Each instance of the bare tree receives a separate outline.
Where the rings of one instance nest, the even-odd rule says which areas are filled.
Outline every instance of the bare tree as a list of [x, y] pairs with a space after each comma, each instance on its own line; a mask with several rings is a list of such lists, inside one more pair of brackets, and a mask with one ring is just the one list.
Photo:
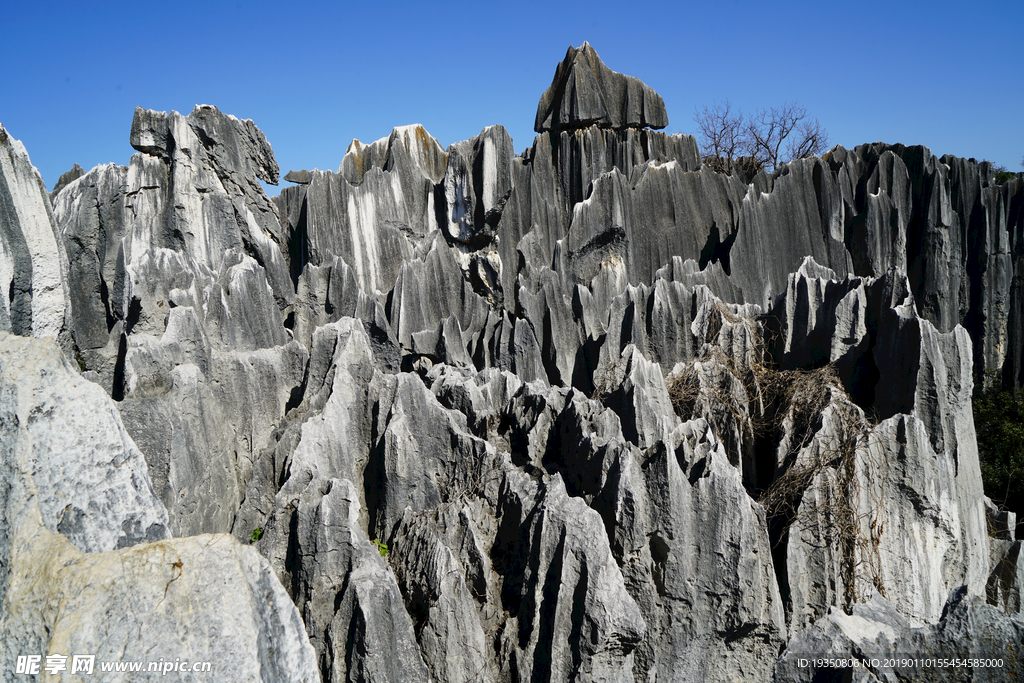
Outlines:
[[711, 107], [705, 106], [699, 110], [695, 109], [694, 119], [699, 129], [701, 155], [706, 162], [720, 165], [727, 160], [731, 160], [748, 153], [751, 144], [743, 115], [738, 109], [734, 111], [730, 101], [726, 100], [720, 104], [716, 102]]
[[827, 133], [820, 123], [817, 118], [809, 118], [800, 122], [797, 127], [795, 133], [787, 147], [787, 154], [790, 159], [797, 159], [812, 156], [820, 156], [828, 150], [828, 137]]
[[795, 102], [772, 108], [758, 110], [754, 117], [746, 118], [727, 101], [696, 110], [694, 119], [699, 129], [701, 153], [704, 161], [717, 170], [731, 170], [734, 161], [742, 157], [753, 157], [749, 166], [762, 168], [769, 172], [785, 161], [825, 153], [828, 142], [827, 133], [816, 118], [810, 117], [803, 106]]
[[[788, 160], [813, 155], [819, 155], [826, 150], [827, 134], [816, 118], [809, 118], [806, 109], [800, 104], [793, 102], [768, 109], [761, 109], [748, 123], [748, 134], [754, 143], [752, 153], [766, 170], [772, 171], [780, 164]], [[781, 155], [782, 146], [786, 142], [786, 158]]]

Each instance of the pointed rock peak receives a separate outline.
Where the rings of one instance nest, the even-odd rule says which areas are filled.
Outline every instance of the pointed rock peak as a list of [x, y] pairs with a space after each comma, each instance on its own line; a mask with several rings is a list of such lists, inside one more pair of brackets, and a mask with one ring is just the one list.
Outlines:
[[430, 135], [421, 124], [393, 128], [389, 141], [389, 168], [395, 164], [398, 151], [395, 147], [400, 144], [402, 152], [409, 157], [413, 164], [421, 173], [425, 177], [436, 183], [442, 181], [447, 165], [447, 154], [436, 138]]
[[9, 147], [17, 153], [23, 154], [27, 156], [24, 146], [20, 141], [12, 137], [1, 122], [0, 125], [0, 147], [6, 148]]
[[62, 189], [72, 182], [86, 174], [86, 171], [76, 162], [72, 168], [60, 176], [55, 184], [50, 196], [52, 201], [60, 191]]
[[835, 280], [839, 279], [835, 271], [827, 267], [818, 264], [812, 256], [805, 256], [797, 272], [793, 276], [800, 275], [806, 278], [814, 279]]
[[421, 124], [413, 124], [394, 128], [389, 136], [366, 145], [355, 138], [349, 146], [338, 171], [350, 184], [360, 184], [364, 174], [372, 168], [376, 167], [386, 171], [392, 171], [397, 168], [401, 171], [415, 171], [421, 176], [436, 184], [443, 179], [447, 163], [447, 155], [437, 140], [427, 132]]
[[637, 78], [612, 71], [601, 60], [597, 53], [587, 41], [578, 48], [570, 46], [563, 61], [558, 65], [551, 85], [542, 96], [538, 105], [535, 127], [536, 132], [568, 130], [595, 125], [612, 129], [637, 128], [664, 128], [669, 124], [663, 98]]
[[143, 153], [169, 160], [178, 149], [204, 148], [211, 163], [223, 173], [237, 172], [252, 173], [265, 182], [275, 185], [279, 182], [279, 168], [270, 145], [263, 133], [250, 118], [241, 120], [234, 116], [222, 113], [215, 105], [195, 105], [192, 112], [185, 118], [175, 110], [169, 113], [136, 107], [130, 137], [132, 147]]

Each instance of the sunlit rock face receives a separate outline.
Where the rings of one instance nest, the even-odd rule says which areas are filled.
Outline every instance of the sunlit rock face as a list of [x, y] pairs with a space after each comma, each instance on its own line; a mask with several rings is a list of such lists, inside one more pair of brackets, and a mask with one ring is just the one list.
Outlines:
[[211, 663], [211, 671], [261, 681], [319, 681], [316, 662], [300, 616], [265, 558], [226, 534], [170, 539], [167, 510], [153, 491], [145, 458], [125, 429], [114, 402], [98, 386], [78, 374], [51, 339], [36, 340], [0, 332], [0, 468], [4, 484], [0, 498], [0, 600], [0, 659], [7, 672], [16, 672], [19, 658], [52, 654], [92, 654], [96, 676], [103, 662], [177, 660]]
[[600, 127], [617, 129], [634, 128], [665, 128], [668, 124], [668, 117], [662, 97], [637, 78], [612, 71], [602, 61], [595, 50], [587, 41], [578, 48], [570, 47], [557, 69], [551, 85], [540, 98], [534, 127], [537, 132], [567, 130], [595, 125]]
[[[376, 143], [352, 142], [337, 171], [293, 171], [282, 194], [268, 199], [258, 181], [276, 183], [279, 172], [271, 147], [256, 125], [200, 104], [189, 116], [136, 109], [130, 163], [67, 173], [50, 202], [22, 147], [0, 130], [0, 275], [8, 291], [0, 321], [0, 439], [4, 440], [0, 555], [5, 655], [98, 643], [107, 612], [136, 604], [136, 617], [114, 640], [149, 649], [156, 632], [182, 633], [174, 646], [232, 660], [251, 680], [512, 681], [812, 681], [826, 675], [801, 659], [886, 654], [1004, 658], [1004, 669], [974, 672], [975, 680], [1024, 679], [1020, 590], [1024, 572], [1014, 520], [985, 505], [970, 400], [976, 380], [994, 370], [1011, 386], [1024, 380], [1017, 244], [1024, 231], [1024, 182], [997, 183], [989, 165], [880, 142], [786, 163], [773, 173], [728, 174], [703, 166], [694, 137], [658, 132], [669, 123], [662, 99], [640, 80], [611, 71], [587, 43], [569, 50], [538, 106], [535, 141], [519, 156], [501, 124], [445, 148], [420, 125], [400, 126]], [[46, 612], [36, 570], [69, 604], [67, 613]], [[910, 667], [898, 680], [934, 681], [935, 669]], [[894, 671], [868, 667], [864, 680], [894, 680]]]
[[0, 282], [4, 295], [0, 297], [0, 330], [27, 336], [56, 338], [67, 349], [70, 344], [69, 327], [71, 310], [68, 286], [68, 262], [41, 176], [32, 165], [25, 147], [0, 125]]

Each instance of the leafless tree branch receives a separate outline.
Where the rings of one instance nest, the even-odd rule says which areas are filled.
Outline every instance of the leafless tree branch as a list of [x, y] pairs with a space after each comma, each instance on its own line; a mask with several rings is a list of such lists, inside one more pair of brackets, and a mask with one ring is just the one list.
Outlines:
[[751, 165], [772, 172], [784, 161], [825, 153], [829, 136], [818, 120], [809, 116], [805, 108], [795, 101], [767, 109], [760, 109], [748, 119], [727, 100], [722, 103], [695, 109], [694, 119], [698, 126], [701, 154], [705, 162], [720, 171], [731, 171], [735, 161], [744, 156], [753, 158]]
[[702, 157], [708, 162], [712, 163], [735, 159], [748, 151], [750, 144], [742, 112], [733, 108], [729, 99], [720, 104], [716, 102], [710, 107], [706, 106], [696, 111], [694, 119], [698, 126], [700, 134], [700, 148]]
[[817, 119], [813, 118], [801, 121], [796, 130], [796, 135], [792, 137], [787, 149], [787, 154], [790, 159], [797, 159], [812, 156], [821, 156], [828, 148], [828, 134]]

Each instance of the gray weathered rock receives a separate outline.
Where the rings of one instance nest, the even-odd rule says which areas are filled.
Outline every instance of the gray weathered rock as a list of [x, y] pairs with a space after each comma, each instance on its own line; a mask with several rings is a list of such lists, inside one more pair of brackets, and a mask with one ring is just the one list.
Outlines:
[[76, 162], [71, 169], [61, 175], [58, 179], [50, 193], [51, 203], [54, 199], [64, 187], [85, 174], [87, 172]]
[[51, 337], [58, 340], [63, 348], [70, 350], [71, 342], [69, 333], [71, 310], [67, 277], [67, 256], [51, 211], [49, 199], [39, 172], [34, 168], [22, 143], [14, 140], [0, 124], [0, 286], [8, 295], [0, 298], [0, 330], [26, 336]]
[[[128, 197], [138, 192], [142, 195], [130, 202], [139, 216], [141, 205], [152, 212], [132, 226], [131, 250], [125, 252], [130, 267], [136, 255], [147, 249], [171, 249], [184, 251], [200, 266], [219, 272], [228, 250], [242, 251], [255, 258], [266, 270], [266, 277], [281, 309], [292, 300], [292, 290], [283, 253], [281, 229], [273, 207], [256, 180], [277, 184], [279, 172], [270, 144], [251, 120], [240, 120], [208, 105], [197, 105], [189, 116], [137, 109], [131, 130], [131, 145], [147, 156], [129, 166]], [[141, 176], [157, 181], [153, 189]]]
[[543, 364], [550, 382], [571, 387], [576, 381], [578, 353], [584, 341], [582, 329], [573, 312], [570, 286], [549, 269], [543, 268], [535, 270], [528, 268], [518, 281], [518, 297], [521, 318], [530, 325], [541, 351]]
[[312, 479], [298, 499], [272, 516], [260, 547], [284, 582], [289, 585], [293, 598], [302, 611], [323, 680], [338, 683], [353, 680], [428, 682], [430, 677], [419, 651], [412, 622], [405, 609], [395, 577], [360, 525], [360, 507], [354, 486], [347, 480], [327, 479], [317, 476]]
[[462, 370], [443, 364], [430, 369], [427, 379], [431, 390], [445, 407], [456, 410], [466, 416], [468, 425], [475, 435], [486, 439], [497, 427], [500, 413], [523, 384], [517, 376], [509, 372], [490, 368], [478, 373], [471, 370]]
[[260, 454], [269, 441], [274, 427], [283, 417], [303, 381], [308, 353], [297, 343], [253, 351], [221, 352], [207, 339], [192, 308], [175, 308], [169, 313], [167, 329], [159, 340], [145, 335], [130, 335], [125, 363], [126, 389], [119, 408], [127, 428], [146, 455], [156, 490], [170, 511], [172, 531], [177, 535], [229, 532]]
[[[914, 628], [883, 598], [875, 593], [869, 601], [854, 606], [851, 614], [835, 609], [810, 627], [796, 634], [776, 665], [773, 678], [776, 683], [793, 683], [838, 679], [852, 674], [853, 678], [844, 680], [900, 682], [951, 681], [1017, 681], [1024, 673], [1021, 657], [1024, 646], [1024, 623], [1019, 618], [1005, 615], [960, 587], [949, 594], [940, 618], [935, 623]], [[858, 659], [858, 666], [837, 666], [830, 669], [813, 664], [815, 658], [841, 660]], [[954, 661], [948, 664], [936, 663], [937, 659]]]
[[306, 185], [310, 183], [312, 178], [312, 173], [307, 170], [298, 170], [300, 171], [290, 170], [283, 178], [285, 181], [301, 185]]
[[58, 191], [53, 201], [53, 212], [61, 231], [69, 262], [68, 280], [72, 303], [74, 340], [91, 369], [100, 365], [100, 358], [94, 357], [108, 344], [112, 329], [118, 320], [124, 320], [123, 300], [124, 260], [121, 243], [130, 220], [127, 216], [123, 188], [127, 180], [128, 168], [108, 164], [96, 167], [80, 178], [65, 192]]
[[474, 291], [463, 271], [457, 251], [449, 247], [439, 235], [433, 235], [425, 244], [426, 254], [403, 263], [394, 282], [389, 308], [390, 322], [399, 343], [405, 348], [412, 348], [413, 334], [427, 330], [436, 330], [441, 322], [453, 315], [464, 335], [472, 338], [483, 329], [488, 318], [489, 307], [487, 301]]
[[615, 520], [613, 547], [620, 548], [623, 571], [648, 625], [648, 637], [636, 652], [638, 678], [694, 681], [765, 680], [787, 631], [782, 602], [772, 567], [772, 554], [763, 509], [748, 496], [738, 472], [702, 420], [686, 424], [680, 444], [674, 451], [662, 444], [642, 460], [632, 455], [619, 464], [613, 483]]
[[413, 245], [437, 227], [434, 187], [444, 176], [448, 158], [437, 142], [419, 124], [395, 129], [389, 137], [365, 146], [354, 140], [337, 173], [314, 171], [299, 203], [294, 189], [285, 203], [288, 207], [301, 206], [300, 212], [292, 224], [292, 272], [297, 276], [307, 263], [323, 265], [340, 255], [353, 269], [360, 288], [370, 295], [391, 290], [402, 262], [412, 257]]
[[360, 319], [370, 335], [374, 353], [382, 367], [397, 370], [400, 365], [401, 350], [388, 321], [386, 313], [380, 302], [366, 295], [356, 280], [355, 273], [341, 257], [335, 257], [331, 263], [321, 266], [307, 265], [298, 281], [293, 330], [294, 339], [308, 347], [317, 328], [348, 316]]
[[579, 129], [542, 133], [523, 157], [512, 159], [513, 188], [497, 225], [496, 248], [503, 265], [501, 279], [506, 308], [513, 310], [511, 294], [517, 273], [528, 263], [534, 267], [551, 266], [556, 242], [566, 235], [575, 204], [589, 197], [591, 184], [603, 174], [615, 169], [630, 178], [635, 169], [649, 161], [675, 162], [686, 171], [695, 170], [701, 165], [694, 137], [677, 134], [670, 136], [660, 132], [632, 129], [614, 130], [590, 126]]
[[[0, 435], [4, 442], [6, 481], [10, 497], [17, 488], [26, 500], [8, 499], [7, 505], [30, 505], [40, 524], [51, 533], [64, 535], [82, 552], [99, 552], [167, 538], [168, 514], [153, 492], [144, 458], [128, 434], [116, 409], [98, 387], [77, 375], [52, 341], [38, 341], [5, 334], [0, 339], [0, 393], [3, 397], [3, 429]], [[8, 515], [5, 520], [11, 529], [20, 522]], [[11, 546], [4, 548], [5, 559], [17, 549]], [[1, 563], [10, 567], [9, 558]], [[5, 538], [14, 538], [12, 530]]]
[[202, 105], [187, 117], [137, 109], [131, 140], [146, 154], [136, 154], [127, 169], [111, 165], [98, 167], [63, 189], [53, 204], [70, 258], [69, 280], [73, 294], [75, 340], [85, 367], [98, 373], [101, 383], [118, 399], [124, 391], [119, 383], [126, 344], [120, 334], [163, 334], [168, 312], [172, 307], [192, 307], [210, 342], [221, 349], [253, 350], [287, 343], [282, 311], [295, 299], [282, 247], [284, 235], [271, 202], [265, 196], [256, 179], [277, 182], [277, 168], [270, 147], [251, 121], [242, 121]]
[[595, 125], [613, 128], [639, 127], [664, 128], [669, 124], [662, 98], [638, 79], [611, 71], [600, 59], [596, 52], [587, 41], [578, 48], [570, 47], [557, 69], [551, 85], [541, 97], [534, 127], [537, 132], [554, 131]]
[[491, 241], [505, 205], [514, 188], [515, 178], [512, 161], [515, 156], [511, 138], [503, 127], [499, 125], [486, 128], [476, 137], [448, 148], [448, 161], [444, 182], [444, 194], [447, 207], [447, 234], [453, 239], [473, 247], [479, 247]]
[[395, 376], [384, 376], [377, 397], [377, 418], [373, 435], [373, 454], [363, 474], [367, 487], [370, 532], [381, 538], [389, 538], [408, 507], [414, 512], [431, 509], [464, 496], [479, 495], [488, 488], [496, 485], [492, 475], [498, 457], [490, 443], [470, 435], [464, 415], [444, 408], [416, 375], [403, 373]]
[[[923, 651], [1018, 637], [1022, 561], [1010, 519], [985, 510], [970, 401], [975, 380], [994, 369], [1010, 387], [1024, 378], [1024, 302], [1016, 288], [1024, 213], [1022, 182], [997, 184], [990, 165], [881, 142], [783, 164], [773, 173], [702, 162], [694, 138], [649, 130], [668, 123], [661, 98], [638, 80], [609, 71], [588, 44], [570, 51], [538, 108], [538, 136], [520, 157], [501, 125], [444, 149], [419, 126], [404, 126], [368, 146], [354, 140], [337, 171], [288, 174], [297, 183], [269, 202], [257, 182], [278, 179], [272, 151], [255, 126], [201, 106], [188, 116], [137, 111], [130, 166], [102, 166], [64, 186], [52, 205], [69, 266], [52, 272], [72, 293], [62, 309], [83, 376], [65, 372], [74, 386], [100, 382], [114, 398], [176, 533], [230, 530], [237, 541], [254, 540], [303, 616], [312, 651], [290, 626], [238, 627], [231, 645], [273, 634], [299, 662], [310, 652], [326, 680], [663, 681], [805, 680], [791, 663], [799, 648], [913, 647]], [[147, 545], [189, 560], [152, 565], [176, 610], [191, 562], [248, 585], [271, 570], [235, 545], [213, 553], [189, 541]], [[37, 275], [20, 217], [0, 224], [14, 295], [5, 310], [26, 334], [45, 293], [24, 284]], [[29, 179], [9, 205], [46, 201], [19, 151], [3, 177]], [[54, 530], [78, 539], [77, 522], [40, 503]], [[81, 527], [110, 541], [122, 531], [103, 515]], [[266, 624], [293, 624], [283, 610], [255, 608]], [[19, 622], [7, 634], [37, 634], [42, 622]], [[60, 244], [39, 253], [59, 266]], [[91, 388], [87, 402], [112, 405]]]
[[488, 553], [489, 542], [496, 531], [494, 519], [480, 500], [476, 505], [466, 505], [459, 509], [446, 507], [420, 515], [407, 510], [391, 542], [388, 555], [400, 579], [408, 610], [414, 621], [419, 643], [433, 680], [442, 681], [499, 681], [493, 644], [487, 634], [500, 624], [499, 590]]
[[1021, 590], [1024, 585], [1024, 557], [1021, 553], [1021, 540], [990, 539], [991, 556], [990, 561], [991, 572], [986, 583], [986, 599], [988, 603], [1004, 610], [1009, 614], [1018, 614], [1022, 612]]
[[398, 172], [404, 183], [418, 175], [434, 184], [441, 183], [448, 162], [447, 155], [438, 142], [419, 124], [396, 127], [388, 138], [383, 138], [367, 145], [353, 139], [337, 173], [344, 175], [347, 181], [355, 185], [361, 182], [366, 172], [375, 167], [390, 172]]
[[227, 676], [233, 680], [319, 682], [315, 657], [299, 614], [271, 570], [267, 560], [225, 535], [168, 540], [103, 553], [83, 554], [58, 537], [42, 534], [16, 561], [11, 571], [20, 588], [8, 595], [1, 631], [0, 657], [7, 672], [15, 672], [16, 657], [28, 653], [67, 654], [69, 671], [73, 652], [95, 654], [95, 674], [101, 677], [101, 662], [142, 662], [145, 671], [151, 663], [210, 664], [210, 672], [197, 675]]
[[637, 604], [627, 591], [622, 574], [611, 553], [600, 517], [579, 498], [569, 497], [559, 476], [540, 484], [517, 472], [509, 474], [503, 487], [499, 512], [501, 520], [497, 533], [495, 560], [503, 569], [502, 601], [510, 615], [501, 630], [499, 664], [516, 681], [529, 681], [539, 674], [557, 680], [589, 679], [615, 681], [633, 681], [633, 651], [646, 634], [646, 625]]
[[[605, 397], [605, 402], [617, 412], [622, 420], [624, 436], [641, 449], [651, 448], [657, 444], [670, 442], [672, 431], [679, 426], [680, 420], [674, 411], [660, 366], [646, 359], [636, 346], [629, 345], [623, 351], [617, 367], [612, 370], [611, 384], [618, 385]], [[621, 380], [615, 382], [616, 369], [621, 371]]]
[[973, 387], [970, 341], [963, 327], [944, 334], [918, 315], [907, 281], [901, 277], [836, 279], [835, 274], [808, 260], [791, 278], [786, 292], [779, 300], [780, 333], [776, 355], [784, 367], [833, 363], [853, 397], [867, 405], [879, 423], [872, 426], [836, 383], [822, 395], [816, 416], [787, 415], [776, 458], [777, 476], [788, 470], [806, 477], [787, 542], [785, 590], [790, 593], [791, 622], [797, 629], [822, 616], [829, 605], [849, 605], [873, 590], [883, 590], [900, 613], [916, 623], [937, 621], [949, 590], [966, 583], [974, 594], [982, 594], [990, 562], [977, 449], [969, 397]]
[[633, 180], [614, 169], [594, 180], [592, 194], [575, 207], [561, 257], [565, 259], [565, 267], [577, 281], [588, 283], [593, 279], [600, 264], [609, 259], [620, 259], [631, 283], [652, 282], [656, 271], [676, 255], [699, 260], [702, 268], [710, 261], [722, 261], [726, 272], [731, 272], [730, 247], [737, 238], [730, 217], [748, 203], [743, 201], [749, 189], [731, 177], [704, 171], [692, 174], [676, 161], [651, 162], [635, 170]]
[[153, 492], [143, 458], [122, 426], [112, 402], [101, 389], [74, 373], [53, 342], [27, 340], [0, 333], [0, 408], [1, 438], [0, 555], [0, 594], [4, 600], [0, 620], [0, 660], [6, 672], [15, 672], [16, 657], [33, 654], [94, 654], [96, 674], [104, 662], [116, 662], [206, 662], [236, 680], [313, 682], [319, 680], [313, 653], [299, 615], [264, 558], [225, 535], [168, 540], [166, 511]]

